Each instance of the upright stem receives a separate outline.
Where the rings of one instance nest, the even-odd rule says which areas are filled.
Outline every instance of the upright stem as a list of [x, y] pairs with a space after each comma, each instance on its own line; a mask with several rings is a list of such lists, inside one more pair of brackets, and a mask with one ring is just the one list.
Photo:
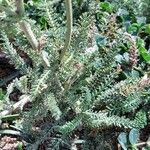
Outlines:
[[15, 3], [16, 3], [17, 11], [16, 11], [19, 16], [19, 17], [23, 17], [24, 15], [25, 10], [24, 7], [24, 0], [16, 0]]
[[18, 24], [20, 24], [20, 27], [24, 33], [31, 45], [34, 50], [38, 50], [39, 46], [39, 43], [34, 34], [31, 28], [30, 24], [25, 21], [22, 21]]
[[[19, 22], [20, 27], [23, 31], [26, 37], [30, 43], [32, 47], [34, 50], [38, 50], [39, 45], [38, 41], [35, 36], [31, 28], [30, 24], [23, 20]], [[15, 2], [17, 9], [16, 11], [19, 17], [22, 18], [24, 17], [25, 10], [24, 7], [24, 0], [15, 0]]]
[[20, 100], [13, 105], [13, 106], [8, 109], [1, 112], [0, 113], [0, 119], [6, 116], [11, 114], [13, 112], [19, 109], [22, 110], [26, 103], [27, 104], [29, 101], [30, 103], [30, 97], [27, 95], [23, 95]]
[[67, 29], [65, 42], [63, 50], [61, 51], [60, 58], [60, 63], [62, 63], [64, 56], [70, 45], [72, 32], [73, 17], [72, 12], [72, 0], [65, 0], [66, 10], [67, 24]]

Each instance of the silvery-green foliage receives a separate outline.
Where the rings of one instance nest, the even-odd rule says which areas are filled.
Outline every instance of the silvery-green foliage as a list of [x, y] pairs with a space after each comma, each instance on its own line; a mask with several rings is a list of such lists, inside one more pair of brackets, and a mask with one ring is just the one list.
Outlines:
[[[138, 78], [127, 78], [121, 82], [118, 78], [119, 74], [118, 67], [118, 63], [116, 60], [116, 56], [121, 49], [122, 43], [128, 43], [124, 40], [125, 34], [124, 28], [117, 23], [116, 16], [119, 10], [116, 5], [116, 1], [109, 3], [97, 3], [96, 1], [84, 1], [80, 5], [79, 1], [73, 2], [73, 6], [77, 2], [79, 6], [87, 2], [92, 7], [90, 12], [81, 13], [77, 18], [74, 18], [71, 43], [69, 48], [66, 52], [64, 58], [64, 63], [60, 65], [60, 52], [63, 47], [65, 39], [66, 24], [65, 15], [65, 9], [64, 5], [61, 1], [57, 2], [53, 1], [52, 2], [44, 0], [44, 1], [37, 3], [30, 0], [27, 4], [29, 11], [31, 6], [35, 7], [33, 12], [38, 10], [46, 20], [39, 25], [38, 21], [34, 23], [31, 21], [33, 16], [30, 14], [26, 14], [25, 19], [28, 19], [28, 15], [32, 18], [28, 20], [39, 42], [44, 45], [39, 45], [41, 49], [33, 50], [26, 38], [18, 26], [14, 26], [17, 32], [13, 38], [13, 45], [6, 35], [9, 33], [2, 34], [4, 39], [2, 39], [3, 43], [3, 49], [9, 58], [11, 63], [22, 73], [22, 77], [14, 80], [8, 87], [6, 97], [9, 102], [9, 96], [15, 87], [26, 96], [30, 97], [30, 102], [32, 102], [32, 107], [29, 111], [23, 112], [23, 121], [22, 125], [24, 130], [33, 136], [33, 140], [29, 145], [30, 149], [36, 148], [47, 140], [50, 148], [61, 149], [65, 144], [70, 150], [73, 141], [72, 136], [76, 131], [82, 131], [89, 129], [90, 131], [95, 130], [101, 131], [103, 129], [107, 129], [113, 126], [124, 128], [135, 128], [139, 129], [144, 127], [147, 122], [146, 112], [140, 107], [143, 102], [145, 106], [149, 101], [147, 98], [143, 99], [143, 92], [145, 92], [149, 85], [144, 85], [140, 82], [149, 80], [149, 78], [144, 79]], [[17, 52], [14, 47], [14, 46], [27, 53], [32, 60], [32, 65], [28, 66], [23, 59]], [[123, 1], [124, 6], [128, 11], [128, 7], [133, 6], [133, 2]], [[61, 2], [62, 13], [55, 9]], [[87, 140], [85, 136], [80, 136], [81, 140]], [[126, 116], [126, 113], [132, 113], [132, 115]], [[100, 140], [97, 135], [96, 141]], [[114, 4], [116, 6], [114, 11], [113, 8]], [[90, 133], [86, 134], [87, 137]]]

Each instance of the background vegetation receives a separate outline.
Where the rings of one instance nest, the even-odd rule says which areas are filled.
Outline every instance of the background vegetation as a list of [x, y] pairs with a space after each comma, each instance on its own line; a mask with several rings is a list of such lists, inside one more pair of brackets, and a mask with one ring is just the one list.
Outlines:
[[[0, 93], [0, 149], [5, 149], [58, 150], [112, 150], [129, 149], [133, 150], [137, 149], [150, 150], [149, 137], [149, 126], [150, 118], [149, 114], [150, 104], [150, 71], [149, 67], [150, 61], [150, 27], [149, 0], [105, 0], [101, 1], [97, 0], [59, 0], [55, 1], [41, 0], [0, 0], [0, 58], [10, 63], [9, 67], [14, 71], [0, 78], [0, 84], [1, 88]], [[0, 61], [2, 68], [2, 74], [4, 71], [4, 61]]]

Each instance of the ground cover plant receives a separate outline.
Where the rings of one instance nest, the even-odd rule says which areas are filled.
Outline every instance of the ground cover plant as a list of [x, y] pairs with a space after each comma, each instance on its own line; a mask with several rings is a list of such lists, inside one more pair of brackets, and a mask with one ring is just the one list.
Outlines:
[[138, 149], [144, 146], [143, 149], [149, 149], [149, 145], [148, 138], [140, 145], [140, 132], [149, 126], [149, 116], [150, 96], [149, 92], [150, 82], [149, 68], [150, 58], [149, 50], [150, 32], [149, 18], [145, 12], [149, 9], [148, 2], [143, 0], [136, 1], [116, 0], [101, 1], [79, 0], [74, 1], [68, 0], [49, 1], [33, 0], [26, 1], [20, 0], [0, 0], [0, 18], [1, 22], [0, 29], [0, 49], [7, 60], [14, 68], [15, 73], [11, 74], [7, 78], [0, 80], [1, 87], [3, 88], [0, 92], [0, 133], [1, 137], [0, 144], [0, 149], [4, 149], [59, 150], [105, 150], [110, 149], [114, 150], [121, 149]]

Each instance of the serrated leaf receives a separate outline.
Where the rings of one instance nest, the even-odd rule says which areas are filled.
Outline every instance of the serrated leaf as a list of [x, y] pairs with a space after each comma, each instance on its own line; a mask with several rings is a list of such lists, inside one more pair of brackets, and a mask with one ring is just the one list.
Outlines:
[[44, 63], [45, 61], [46, 66], [50, 67], [50, 65], [48, 57], [49, 57], [47, 52], [46, 51], [42, 51], [42, 56]]

